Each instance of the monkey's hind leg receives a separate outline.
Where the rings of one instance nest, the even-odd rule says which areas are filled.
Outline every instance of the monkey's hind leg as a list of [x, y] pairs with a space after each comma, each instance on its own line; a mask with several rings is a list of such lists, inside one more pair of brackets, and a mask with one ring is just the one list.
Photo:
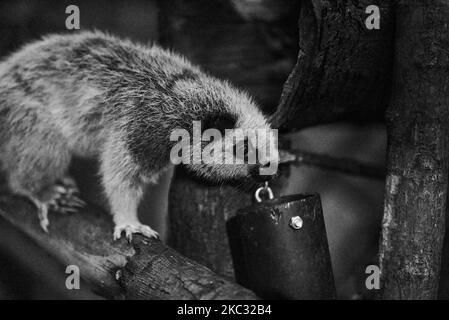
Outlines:
[[83, 205], [83, 202], [79, 200], [76, 194], [76, 186], [70, 179], [64, 178], [71, 159], [71, 155], [64, 140], [61, 135], [50, 129], [42, 128], [38, 122], [31, 130], [28, 126], [27, 131], [14, 127], [10, 128], [12, 138], [4, 146], [4, 153], [2, 156], [6, 169], [8, 177], [8, 183], [11, 191], [19, 195], [25, 196], [35, 204], [41, 227], [46, 231], [48, 231], [49, 222], [48, 215], [49, 210], [64, 208], [61, 212], [69, 212], [75, 207]]

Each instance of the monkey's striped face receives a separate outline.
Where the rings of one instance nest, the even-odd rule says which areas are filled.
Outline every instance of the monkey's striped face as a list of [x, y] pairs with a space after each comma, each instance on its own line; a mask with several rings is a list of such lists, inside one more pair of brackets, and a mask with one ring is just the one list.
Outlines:
[[[197, 141], [193, 140], [190, 157], [192, 161], [187, 164], [188, 168], [196, 174], [209, 180], [215, 181], [232, 180], [237, 180], [249, 178], [259, 181], [270, 180], [276, 173], [279, 160], [277, 146], [277, 132], [269, 128], [268, 126], [256, 128], [244, 128], [240, 127], [232, 128], [225, 128], [221, 125], [220, 129], [210, 127], [201, 131], [201, 140]], [[232, 123], [226, 118], [227, 124]]]

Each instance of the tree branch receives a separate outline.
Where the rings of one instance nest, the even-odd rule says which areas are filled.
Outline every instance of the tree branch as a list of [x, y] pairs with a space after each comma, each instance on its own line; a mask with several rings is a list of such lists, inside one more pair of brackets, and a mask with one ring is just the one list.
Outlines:
[[308, 165], [338, 171], [345, 173], [362, 176], [384, 180], [386, 175], [386, 170], [383, 166], [379, 166], [362, 162], [354, 159], [333, 157], [325, 154], [320, 154], [308, 152], [296, 149], [291, 150], [280, 150], [280, 164]]
[[252, 292], [217, 275], [205, 267], [180, 255], [158, 240], [146, 238], [136, 234], [131, 245], [123, 239], [114, 243], [112, 239], [112, 223], [104, 212], [89, 206], [82, 212], [65, 216], [50, 213], [50, 224], [49, 234], [44, 233], [38, 223], [36, 210], [32, 204], [19, 197], [2, 195], [0, 199], [0, 215], [21, 230], [48, 252], [66, 265], [73, 264], [80, 268], [81, 277], [89, 283], [99, 295], [110, 298], [124, 299], [254, 299], [258, 298]]
[[[389, 100], [393, 51], [393, 38], [394, 34], [392, 0], [329, 1], [323, 0], [302, 0], [299, 18], [299, 50], [296, 64], [284, 85], [278, 108], [271, 118], [272, 126], [290, 132], [310, 126], [338, 121], [365, 121], [382, 120]], [[379, 5], [381, 18], [379, 30], [368, 30], [365, 25], [365, 20], [368, 16], [365, 12], [366, 7], [373, 4]]]

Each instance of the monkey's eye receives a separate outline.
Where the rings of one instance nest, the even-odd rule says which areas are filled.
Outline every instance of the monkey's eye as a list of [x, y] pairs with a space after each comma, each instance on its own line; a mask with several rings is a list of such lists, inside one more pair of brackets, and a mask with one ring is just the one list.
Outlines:
[[231, 115], [225, 114], [227, 115], [218, 115], [210, 117], [202, 121], [202, 130], [212, 129], [216, 129], [219, 130], [224, 136], [226, 128], [227, 129], [231, 129], [235, 128], [236, 122], [236, 118]]

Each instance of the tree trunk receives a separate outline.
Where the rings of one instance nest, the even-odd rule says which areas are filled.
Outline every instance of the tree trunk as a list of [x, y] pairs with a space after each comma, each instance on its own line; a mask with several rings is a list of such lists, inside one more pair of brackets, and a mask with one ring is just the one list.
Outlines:
[[[274, 127], [283, 129], [290, 132], [309, 126], [338, 121], [366, 121], [381, 120], [389, 100], [393, 51], [393, 13], [391, 0], [367, 0], [345, 1], [307, 0], [301, 2], [301, 8], [299, 18], [299, 50], [296, 65], [285, 83], [277, 112], [273, 115], [271, 121]], [[369, 15], [364, 12], [369, 5], [378, 5], [380, 9], [380, 29], [368, 30], [365, 25], [365, 20]]]
[[444, 235], [448, 174], [448, 130], [449, 80], [447, 72], [449, 36], [449, 5], [448, 1], [406, 0], [397, 2], [397, 12], [395, 59], [395, 71], [392, 101], [387, 113], [388, 135], [388, 168], [380, 256], [382, 295], [383, 299], [433, 299], [437, 297], [442, 248]]

